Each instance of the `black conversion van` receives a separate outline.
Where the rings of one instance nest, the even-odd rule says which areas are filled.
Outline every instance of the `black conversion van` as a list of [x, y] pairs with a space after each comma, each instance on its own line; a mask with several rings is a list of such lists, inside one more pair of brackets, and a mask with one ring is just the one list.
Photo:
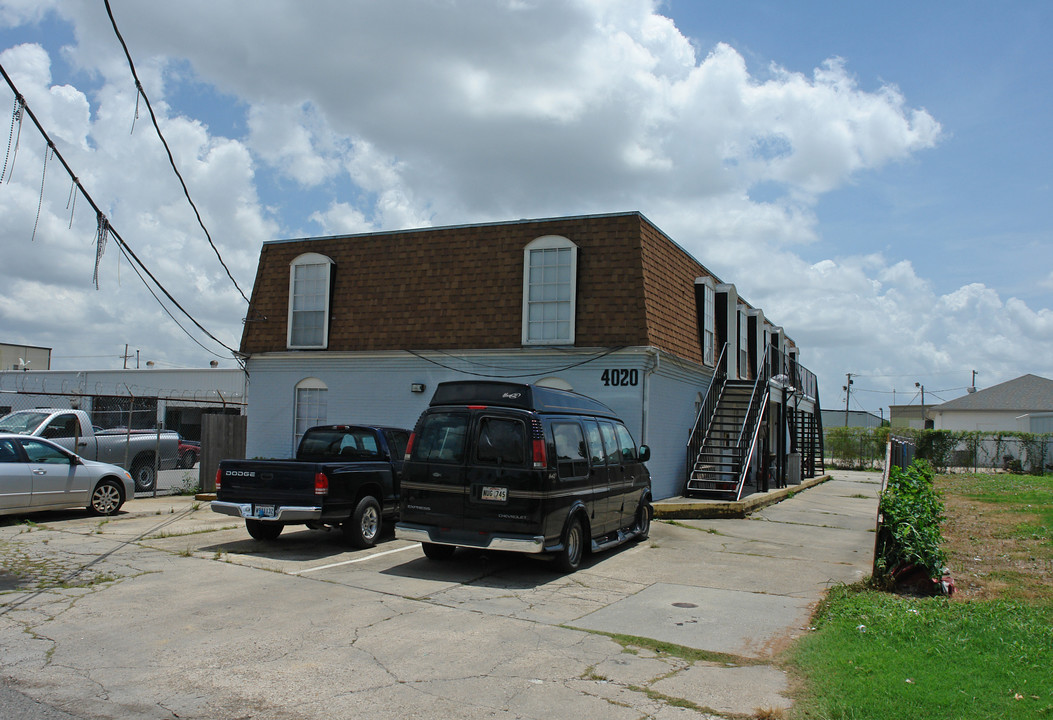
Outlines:
[[408, 444], [401, 483], [400, 521], [396, 526], [396, 538], [420, 541], [427, 556], [436, 560], [449, 558], [457, 546], [551, 554], [562, 571], [572, 572], [580, 566], [585, 552], [602, 550], [634, 538], [647, 538], [651, 519], [650, 475], [644, 463], [651, 455], [646, 445], [637, 448], [628, 430], [610, 409], [596, 400], [571, 392], [526, 384], [489, 381], [440, 382], [427, 409], [420, 417]]

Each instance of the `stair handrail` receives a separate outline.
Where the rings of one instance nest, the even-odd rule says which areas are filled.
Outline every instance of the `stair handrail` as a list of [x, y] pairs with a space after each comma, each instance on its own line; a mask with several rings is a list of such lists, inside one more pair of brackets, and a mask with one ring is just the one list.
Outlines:
[[[727, 368], [726, 355], [728, 344], [724, 343], [716, 365], [714, 374], [693, 425], [687, 444], [687, 475], [689, 481], [700, 451], [709, 435], [715, 413], [716, 406], [727, 378]], [[706, 423], [704, 434], [700, 432], [700, 427], [705, 417]]]
[[748, 470], [752, 463], [760, 437], [760, 431], [763, 424], [762, 422], [764, 414], [767, 410], [767, 403], [770, 396], [770, 392], [766, 391], [763, 397], [761, 407], [762, 409], [752, 435], [749, 451], [745, 457], [739, 475], [736, 492], [736, 501], [740, 501]]
[[[758, 373], [750, 399], [735, 446], [737, 456], [744, 458], [739, 474], [736, 495], [740, 497], [754, 448], [754, 444], [750, 437], [755, 438], [760, 426], [760, 420], [763, 416], [762, 403], [767, 403], [769, 390], [770, 368], [768, 361], [768, 348], [765, 348], [762, 360], [758, 365]], [[746, 457], [745, 448], [746, 441], [750, 441], [750, 457]]]
[[766, 395], [770, 378], [770, 368], [768, 364], [768, 349], [766, 348], [761, 362], [758, 366], [759, 370], [750, 399], [746, 414], [736, 442], [736, 447], [741, 449], [744, 445], [743, 441], [743, 437], [748, 430], [752, 429], [751, 418], [756, 412], [759, 406], [757, 402], [761, 393]]

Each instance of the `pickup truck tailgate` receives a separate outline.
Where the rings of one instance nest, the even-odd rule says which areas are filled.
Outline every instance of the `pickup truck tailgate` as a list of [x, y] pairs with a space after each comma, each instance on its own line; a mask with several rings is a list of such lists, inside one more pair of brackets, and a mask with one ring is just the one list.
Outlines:
[[297, 461], [223, 461], [219, 467], [217, 499], [212, 505], [214, 511], [241, 517], [292, 522], [323, 519], [322, 494], [328, 486], [316, 487], [316, 477], [322, 469], [319, 465]]

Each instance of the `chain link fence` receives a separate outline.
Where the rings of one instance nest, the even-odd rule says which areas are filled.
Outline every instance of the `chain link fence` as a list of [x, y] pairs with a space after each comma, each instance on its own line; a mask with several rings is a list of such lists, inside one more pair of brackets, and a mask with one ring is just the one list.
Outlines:
[[[176, 494], [188, 494], [198, 491], [202, 485], [198, 465], [202, 451], [200, 442], [185, 439], [165, 430], [162, 416], [170, 416], [173, 410], [166, 412], [158, 397], [96, 396], [2, 392], [0, 396], [0, 418], [17, 411], [36, 410], [83, 410], [91, 421], [91, 431], [74, 426], [68, 430], [47, 432], [44, 436], [72, 449], [90, 459], [96, 459], [118, 465], [130, 471], [136, 484], [136, 497]], [[98, 444], [81, 444], [79, 440], [90, 433]]]
[[[1053, 471], [1053, 434], [1038, 434], [1008, 431], [992, 433], [969, 431], [925, 430], [895, 428], [896, 435], [913, 443], [916, 450], [916, 457], [928, 460], [938, 472], [977, 472], [983, 470], [997, 470], [1038, 475]], [[891, 430], [887, 427], [877, 428], [829, 428], [824, 433], [827, 465], [841, 469], [881, 469], [885, 463], [886, 447]]]

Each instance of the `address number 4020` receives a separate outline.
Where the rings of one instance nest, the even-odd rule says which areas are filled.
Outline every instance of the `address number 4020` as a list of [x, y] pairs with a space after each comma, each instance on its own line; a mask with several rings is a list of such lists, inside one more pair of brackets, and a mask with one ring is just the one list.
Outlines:
[[604, 386], [613, 386], [617, 387], [624, 386], [637, 386], [639, 381], [639, 371], [636, 369], [605, 369], [601, 375], [601, 381]]

